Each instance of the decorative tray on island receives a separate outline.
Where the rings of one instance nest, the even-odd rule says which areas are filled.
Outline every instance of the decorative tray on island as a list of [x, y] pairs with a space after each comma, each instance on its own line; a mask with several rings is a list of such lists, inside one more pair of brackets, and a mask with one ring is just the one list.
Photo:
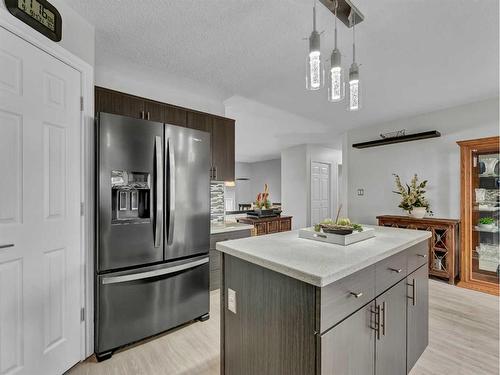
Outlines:
[[367, 227], [363, 227], [363, 231], [355, 231], [350, 234], [342, 234], [328, 233], [321, 231], [316, 231], [314, 227], [299, 229], [299, 238], [307, 239], [312, 240], [346, 246], [358, 242], [371, 238], [375, 237], [375, 232], [374, 228]]

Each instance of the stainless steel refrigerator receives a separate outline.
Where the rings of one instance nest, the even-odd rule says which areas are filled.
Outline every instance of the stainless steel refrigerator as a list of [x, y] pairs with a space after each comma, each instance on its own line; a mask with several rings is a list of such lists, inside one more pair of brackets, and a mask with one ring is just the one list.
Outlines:
[[97, 174], [95, 313], [95, 352], [100, 360], [110, 357], [114, 349], [156, 334], [195, 319], [207, 319], [209, 311], [209, 258], [210, 212], [210, 134], [196, 130], [100, 112], [97, 117]]

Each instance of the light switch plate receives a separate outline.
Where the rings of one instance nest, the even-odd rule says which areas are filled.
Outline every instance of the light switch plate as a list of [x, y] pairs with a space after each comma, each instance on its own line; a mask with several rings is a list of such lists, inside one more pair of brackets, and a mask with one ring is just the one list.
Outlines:
[[357, 195], [360, 196], [364, 196], [364, 190], [363, 188], [359, 188], [358, 190], [357, 188]]
[[236, 314], [236, 292], [233, 290], [229, 288], [228, 289], [228, 310]]

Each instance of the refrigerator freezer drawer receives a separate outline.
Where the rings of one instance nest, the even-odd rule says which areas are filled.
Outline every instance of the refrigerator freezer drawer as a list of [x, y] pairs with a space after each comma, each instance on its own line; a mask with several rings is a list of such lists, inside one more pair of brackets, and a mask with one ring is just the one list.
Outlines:
[[122, 272], [98, 276], [97, 295], [98, 301], [96, 319], [96, 353], [103, 353], [162, 332], [197, 318], [209, 312], [209, 268], [208, 257], [197, 257], [189, 260], [174, 262], [165, 265], [147, 268], [140, 271]]

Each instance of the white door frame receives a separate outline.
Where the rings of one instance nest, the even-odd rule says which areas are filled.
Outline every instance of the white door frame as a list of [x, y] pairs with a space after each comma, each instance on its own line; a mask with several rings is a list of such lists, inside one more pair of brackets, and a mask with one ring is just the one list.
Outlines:
[[312, 167], [313, 163], [319, 163], [324, 164], [329, 166], [330, 172], [330, 179], [329, 183], [330, 187], [330, 212], [333, 219], [335, 218], [336, 212], [339, 206], [339, 192], [338, 169], [338, 164], [334, 162], [330, 161], [326, 161], [317, 159], [311, 159], [309, 164], [308, 179], [308, 198], [307, 205], [308, 209], [307, 216], [307, 226], [313, 225], [312, 220], [312, 205], [311, 198], [312, 200], [311, 181]]
[[93, 353], [93, 294], [93, 254], [94, 242], [93, 229], [94, 221], [93, 217], [94, 205], [93, 191], [94, 187], [94, 164], [93, 139], [94, 111], [94, 74], [93, 67], [68, 51], [61, 46], [51, 41], [14, 17], [6, 10], [0, 8], [0, 26], [10, 32], [43, 51], [78, 71], [81, 77], [81, 96], [83, 100], [83, 110], [81, 111], [80, 128], [81, 154], [80, 159], [81, 179], [80, 198], [82, 209], [80, 239], [81, 273], [80, 277], [81, 305], [85, 313], [85, 319], [81, 323], [81, 361]]

